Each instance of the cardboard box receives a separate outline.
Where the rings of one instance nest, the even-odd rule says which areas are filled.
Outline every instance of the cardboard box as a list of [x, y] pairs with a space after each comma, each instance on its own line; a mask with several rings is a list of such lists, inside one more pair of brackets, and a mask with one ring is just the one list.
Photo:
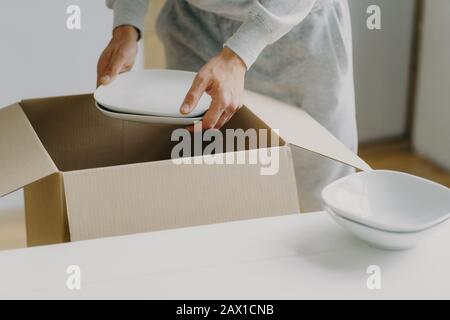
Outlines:
[[[247, 93], [248, 107], [243, 107], [228, 124], [226, 128], [280, 129], [280, 135], [266, 147], [279, 150], [279, 172], [274, 175], [260, 175], [261, 164], [221, 165], [177, 165], [170, 159], [173, 146], [170, 136], [175, 127], [128, 122], [105, 117], [95, 107], [92, 95], [73, 96], [28, 100], [0, 109], [0, 197], [24, 186], [28, 246], [33, 246], [189, 226], [296, 213], [300, 211], [291, 148], [299, 147], [365, 171], [370, 167], [349, 150], [302, 110], [253, 93]], [[236, 152], [252, 153], [246, 146]]]

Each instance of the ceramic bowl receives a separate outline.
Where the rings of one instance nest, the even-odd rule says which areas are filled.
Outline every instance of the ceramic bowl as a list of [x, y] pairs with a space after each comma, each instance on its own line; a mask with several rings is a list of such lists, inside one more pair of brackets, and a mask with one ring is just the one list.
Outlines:
[[328, 207], [324, 206], [325, 211], [342, 227], [350, 233], [374, 247], [385, 250], [406, 250], [414, 247], [430, 234], [429, 233], [435, 228], [414, 232], [393, 232], [376, 229], [348, 219], [338, 214]]
[[325, 187], [322, 192], [322, 199], [325, 205], [331, 208], [334, 212], [347, 219], [376, 229], [394, 232], [416, 232], [430, 228], [450, 218], [450, 189], [446, 187], [422, 178], [399, 172], [383, 170], [375, 170], [373, 171], [362, 172], [347, 176], [336, 181]]

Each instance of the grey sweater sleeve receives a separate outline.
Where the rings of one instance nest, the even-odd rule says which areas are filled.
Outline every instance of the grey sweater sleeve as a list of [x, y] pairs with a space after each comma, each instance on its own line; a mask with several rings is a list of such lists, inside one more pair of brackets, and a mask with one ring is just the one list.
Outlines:
[[113, 26], [114, 28], [121, 25], [131, 25], [135, 27], [142, 33], [144, 29], [144, 22], [148, 7], [149, 3], [149, 0], [106, 0], [106, 6], [114, 10], [114, 19]]
[[[298, 24], [310, 13], [317, 0], [251, 0], [251, 7], [246, 18], [240, 27], [232, 37], [228, 39], [224, 45], [232, 50], [243, 59], [248, 69], [253, 64], [259, 55], [266, 46], [276, 41]], [[121, 25], [133, 25], [142, 32], [144, 28], [144, 21], [147, 9], [149, 4], [149, 0], [106, 0], [107, 6], [114, 10], [114, 27]], [[222, 12], [226, 12], [228, 8], [236, 4], [237, 0], [225, 0], [222, 5], [223, 7]], [[208, 1], [202, 1], [202, 8], [208, 10]]]
[[290, 31], [293, 27], [301, 22], [312, 10], [317, 0], [254, 0], [251, 8], [244, 22], [232, 37], [226, 41], [224, 45], [232, 50], [242, 58], [248, 69], [253, 64], [259, 55], [266, 46], [273, 43]]

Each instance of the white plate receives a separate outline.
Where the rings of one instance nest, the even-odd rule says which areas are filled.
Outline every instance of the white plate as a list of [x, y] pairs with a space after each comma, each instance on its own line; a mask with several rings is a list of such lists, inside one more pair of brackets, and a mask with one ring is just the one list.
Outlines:
[[345, 218], [326, 206], [324, 206], [324, 210], [343, 228], [358, 238], [370, 244], [371, 246], [386, 250], [404, 250], [412, 248], [429, 235], [434, 228], [420, 231], [417, 232], [401, 233], [385, 231], [373, 228]]
[[373, 170], [375, 171], [362, 172], [342, 178], [325, 187], [322, 192], [322, 199], [324, 203], [338, 213], [346, 218], [378, 229], [395, 232], [413, 232], [429, 228], [444, 221], [450, 217], [450, 189], [446, 187], [422, 178], [399, 172], [383, 170]]
[[206, 112], [210, 105], [211, 99], [207, 94], [203, 95], [195, 109], [189, 115], [184, 115], [179, 112], [180, 107], [189, 89], [196, 74], [193, 72], [174, 70], [137, 70], [121, 74], [111, 83], [105, 86], [101, 86], [95, 91], [94, 96], [95, 100], [101, 105], [115, 112], [127, 113], [141, 115], [187, 118], [190, 117], [198, 117]]
[[186, 125], [191, 125], [203, 119], [201, 117], [195, 118], [188, 118], [166, 117], [139, 115], [124, 113], [114, 112], [104, 108], [96, 102], [97, 109], [102, 112], [106, 116], [122, 120], [137, 122], [146, 123], [156, 124], [173, 125], [178, 125], [182, 126]]

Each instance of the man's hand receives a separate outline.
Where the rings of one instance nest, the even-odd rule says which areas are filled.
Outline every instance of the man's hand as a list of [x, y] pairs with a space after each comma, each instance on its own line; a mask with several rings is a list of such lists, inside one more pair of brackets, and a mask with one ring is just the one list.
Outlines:
[[201, 97], [204, 92], [211, 96], [212, 100], [210, 107], [203, 119], [202, 125], [202, 129], [219, 129], [231, 118], [241, 105], [241, 100], [243, 96], [246, 66], [239, 56], [231, 50], [225, 47], [220, 53], [203, 66], [196, 76], [190, 89], [185, 98], [180, 110], [181, 113], [186, 114], [190, 113], [197, 105]]
[[134, 64], [138, 48], [137, 42], [139, 34], [137, 30], [132, 26], [124, 25], [125, 26], [120, 26], [114, 29], [112, 39], [99, 58], [97, 69], [97, 86], [102, 84], [105, 85], [113, 81], [118, 74], [129, 71]]

